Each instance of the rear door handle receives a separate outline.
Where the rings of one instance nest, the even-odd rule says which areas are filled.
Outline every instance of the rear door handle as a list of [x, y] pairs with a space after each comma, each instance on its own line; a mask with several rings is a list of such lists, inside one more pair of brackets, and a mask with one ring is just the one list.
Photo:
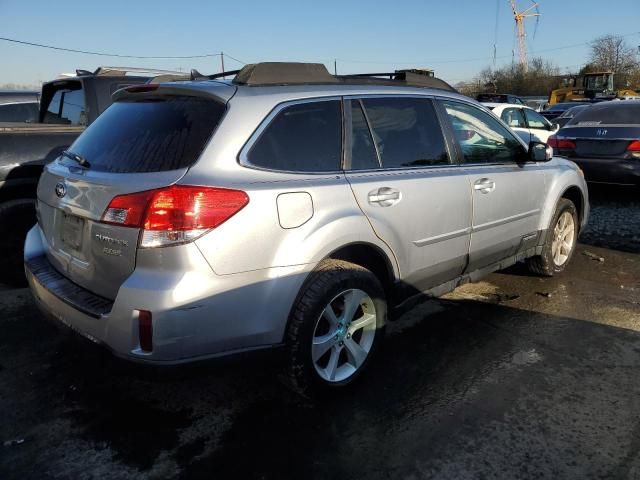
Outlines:
[[395, 189], [387, 187], [382, 187], [378, 189], [369, 192], [368, 197], [368, 203], [378, 205], [384, 207], [390, 206], [396, 203], [401, 199], [401, 195], [399, 191]]
[[495, 189], [496, 185], [494, 181], [488, 178], [482, 178], [474, 182], [473, 189], [482, 193], [487, 194], [491, 192]]

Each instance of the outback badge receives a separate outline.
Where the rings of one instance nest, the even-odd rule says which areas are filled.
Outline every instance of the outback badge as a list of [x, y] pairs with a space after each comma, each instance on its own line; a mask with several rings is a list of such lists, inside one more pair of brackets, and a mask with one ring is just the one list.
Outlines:
[[66, 187], [64, 183], [60, 182], [58, 182], [55, 187], [55, 191], [56, 195], [60, 198], [64, 197], [66, 194]]

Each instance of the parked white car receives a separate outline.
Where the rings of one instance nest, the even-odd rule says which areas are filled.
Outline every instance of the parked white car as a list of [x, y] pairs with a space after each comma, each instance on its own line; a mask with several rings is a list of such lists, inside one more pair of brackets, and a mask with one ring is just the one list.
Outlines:
[[494, 114], [500, 118], [519, 136], [527, 143], [534, 141], [546, 143], [549, 137], [559, 129], [559, 128], [533, 109], [529, 107], [517, 104], [499, 103], [491, 103], [487, 102], [482, 104], [494, 112]]

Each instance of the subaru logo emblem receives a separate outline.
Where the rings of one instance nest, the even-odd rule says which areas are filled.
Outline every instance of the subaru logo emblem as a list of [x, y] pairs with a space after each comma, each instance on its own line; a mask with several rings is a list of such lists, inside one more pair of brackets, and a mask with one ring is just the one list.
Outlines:
[[55, 187], [55, 191], [56, 195], [60, 198], [64, 197], [66, 194], [66, 187], [63, 182], [58, 182]]

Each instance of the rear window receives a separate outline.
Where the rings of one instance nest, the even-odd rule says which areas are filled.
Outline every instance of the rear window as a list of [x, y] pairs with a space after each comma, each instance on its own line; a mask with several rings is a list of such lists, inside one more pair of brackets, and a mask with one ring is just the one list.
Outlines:
[[591, 107], [580, 112], [566, 125], [604, 125], [631, 124], [636, 125], [640, 124], [640, 105], [630, 104], [618, 104], [614, 105], [608, 105], [604, 108]]
[[507, 103], [507, 96], [502, 94], [478, 94], [476, 98], [478, 102], [486, 102], [503, 103]]
[[136, 101], [121, 101], [113, 104], [75, 141], [70, 150], [86, 159], [93, 170], [117, 173], [130, 173], [166, 171], [188, 167], [194, 164], [203, 150], [224, 112], [224, 105], [215, 101], [196, 97], [178, 96], [157, 97]]
[[342, 138], [342, 128], [341, 105], [339, 101], [319, 101], [302, 103], [288, 107], [279, 112], [250, 150], [247, 159], [251, 165], [268, 169], [301, 172], [339, 171], [341, 164]]

